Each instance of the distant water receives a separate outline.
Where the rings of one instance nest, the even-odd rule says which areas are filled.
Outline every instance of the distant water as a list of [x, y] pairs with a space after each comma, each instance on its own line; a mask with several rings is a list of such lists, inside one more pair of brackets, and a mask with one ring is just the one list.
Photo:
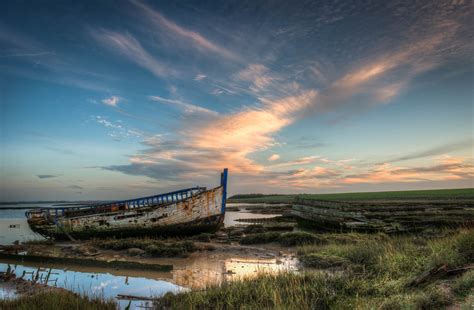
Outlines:
[[[44, 239], [41, 235], [34, 233], [29, 226], [26, 219], [25, 212], [30, 209], [37, 207], [52, 207], [54, 203], [40, 203], [38, 204], [20, 204], [0, 205], [0, 245], [9, 245], [16, 241], [22, 242], [34, 240], [40, 240]], [[17, 208], [15, 209], [8, 209], [10, 208]]]
[[29, 203], [26, 203], [22, 204], [6, 204], [0, 205], [0, 219], [12, 218], [21, 219], [25, 218], [25, 212], [28, 210], [41, 207], [41, 208], [54, 207], [55, 203], [34, 203], [36, 204]]

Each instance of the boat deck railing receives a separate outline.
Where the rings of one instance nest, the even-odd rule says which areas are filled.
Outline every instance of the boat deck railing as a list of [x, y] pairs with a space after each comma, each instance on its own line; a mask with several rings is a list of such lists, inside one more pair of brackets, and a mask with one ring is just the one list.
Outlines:
[[119, 210], [123, 208], [130, 209], [142, 208], [162, 204], [166, 204], [178, 202], [190, 198], [195, 195], [206, 191], [206, 187], [194, 187], [147, 197], [118, 201], [75, 207], [62, 207], [42, 208], [28, 211], [25, 213], [28, 219], [34, 216], [41, 216], [58, 218], [64, 216], [69, 213], [79, 213], [83, 212], [92, 213], [103, 211], [110, 209], [112, 211]]

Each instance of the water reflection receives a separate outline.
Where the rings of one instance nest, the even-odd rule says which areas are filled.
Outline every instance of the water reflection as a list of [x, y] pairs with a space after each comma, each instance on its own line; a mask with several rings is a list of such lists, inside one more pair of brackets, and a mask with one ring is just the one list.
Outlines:
[[[107, 272], [98, 273], [59, 269], [45, 269], [20, 265], [9, 265], [13, 268], [17, 278], [22, 276], [27, 280], [31, 280], [35, 278], [44, 279], [50, 274], [48, 284], [67, 289], [77, 293], [106, 298], [116, 299], [118, 295], [132, 296], [153, 297], [158, 297], [168, 292], [177, 292], [186, 289], [167, 281], [151, 279], [143, 277], [125, 276], [121, 276], [113, 275]], [[146, 306], [147, 301], [136, 300], [131, 302], [133, 307], [142, 307]], [[118, 299], [119, 307], [124, 308], [129, 304], [129, 300]], [[8, 264], [0, 263], [0, 272], [4, 272], [8, 269]]]
[[181, 286], [192, 288], [205, 288], [206, 286], [253, 276], [260, 272], [296, 271], [298, 262], [296, 258], [288, 256], [273, 258], [261, 258], [239, 257], [215, 258], [203, 256], [195, 259], [187, 264], [180, 266], [175, 265], [172, 272], [173, 276], [173, 282]]

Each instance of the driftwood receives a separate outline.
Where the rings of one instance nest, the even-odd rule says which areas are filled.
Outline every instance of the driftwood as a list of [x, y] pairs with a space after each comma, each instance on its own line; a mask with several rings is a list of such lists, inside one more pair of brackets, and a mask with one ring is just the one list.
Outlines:
[[410, 287], [414, 287], [423, 285], [427, 284], [444, 277], [450, 276], [459, 275], [469, 270], [474, 269], [474, 265], [469, 265], [458, 268], [452, 269], [448, 269], [448, 267], [445, 263], [437, 266], [423, 273], [411, 281], [408, 285]]
[[474, 264], [472, 264], [460, 268], [456, 268], [454, 269], [448, 270], [447, 275], [451, 276], [454, 275], [458, 275], [470, 270], [474, 270]]

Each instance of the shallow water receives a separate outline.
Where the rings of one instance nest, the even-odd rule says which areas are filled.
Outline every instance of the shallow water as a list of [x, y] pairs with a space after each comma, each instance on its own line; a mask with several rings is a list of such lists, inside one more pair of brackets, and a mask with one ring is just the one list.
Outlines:
[[263, 219], [272, 218], [282, 215], [280, 214], [267, 214], [255, 213], [245, 210], [241, 210], [239, 211], [226, 211], [224, 221], [224, 227], [240, 226], [244, 225], [248, 225], [250, 223], [242, 222], [237, 221], [240, 219]]
[[[168, 259], [165, 263], [172, 263], [174, 267], [173, 272], [164, 272], [133, 270], [119, 270], [104, 268], [77, 266], [69, 266], [58, 264], [23, 263], [15, 266], [15, 262], [3, 261], [0, 265], [0, 272], [8, 270], [8, 262], [19, 278], [26, 271], [25, 279], [30, 280], [34, 277], [32, 273], [40, 270], [40, 278], [43, 282], [51, 267], [51, 273], [49, 285], [65, 288], [78, 293], [115, 299], [123, 309], [130, 301], [115, 298], [120, 294], [147, 297], [159, 297], [168, 292], [177, 292], [189, 289], [201, 289], [211, 285], [257, 275], [260, 272], [275, 272], [287, 270], [296, 270], [297, 263], [296, 259], [289, 256], [277, 258], [254, 258], [233, 256], [225, 257], [218, 257], [210, 253], [201, 253], [196, 256], [184, 259]], [[10, 289], [0, 287], [0, 298], [15, 298], [15, 292]], [[133, 301], [132, 308], [139, 308], [147, 305], [147, 301]], [[157, 264], [165, 261], [156, 259]]]

